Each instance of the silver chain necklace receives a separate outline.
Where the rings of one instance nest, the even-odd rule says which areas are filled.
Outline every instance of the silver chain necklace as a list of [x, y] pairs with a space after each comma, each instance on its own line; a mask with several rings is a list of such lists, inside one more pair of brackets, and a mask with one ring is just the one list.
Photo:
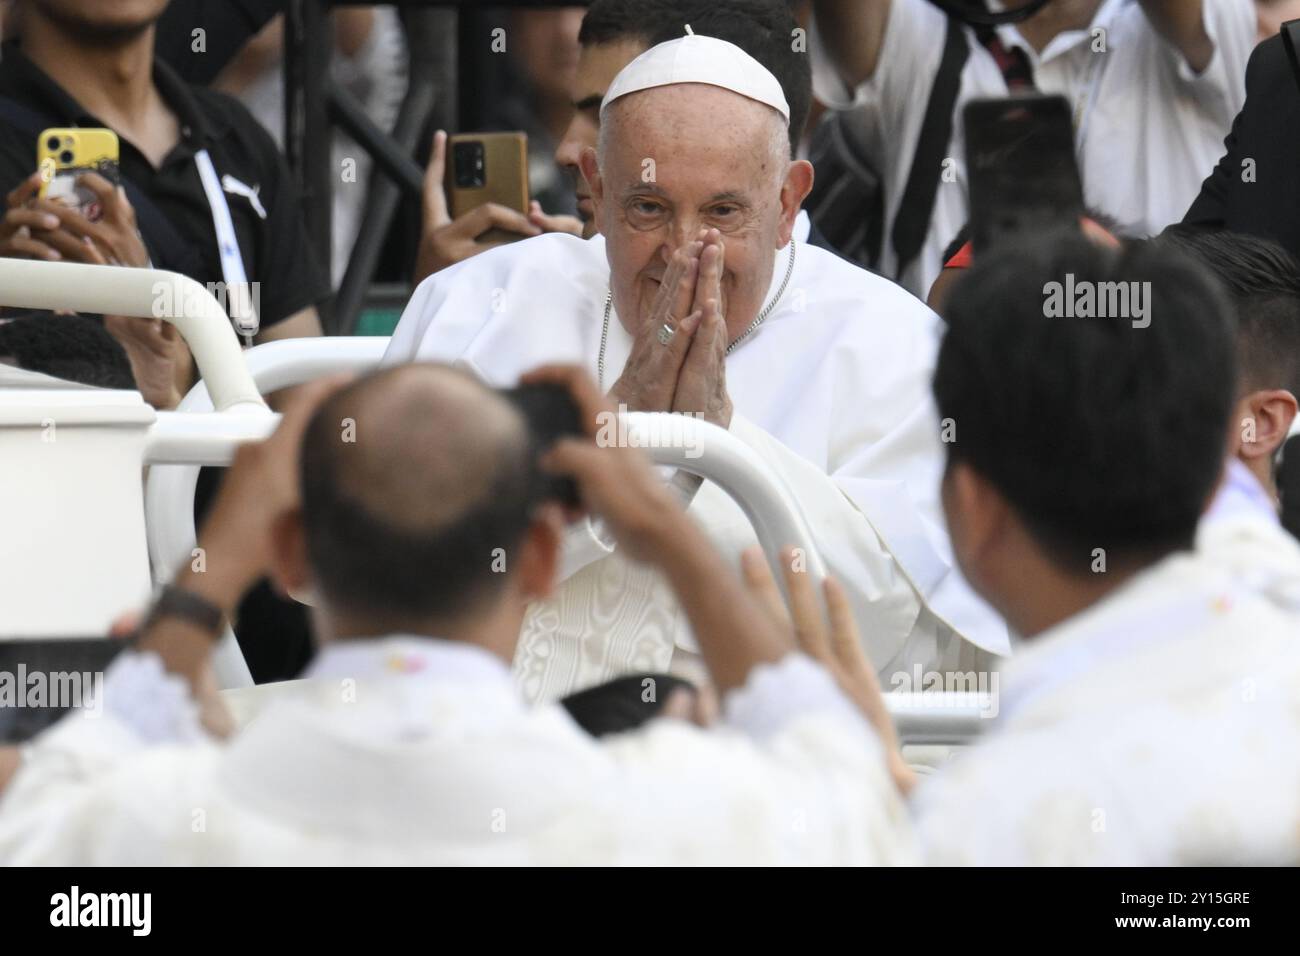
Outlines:
[[[774, 296], [762, 309], [746, 329], [726, 347], [725, 354], [729, 354], [754, 333], [782, 298], [794, 269], [796, 256], [795, 249], [796, 243], [792, 236], [790, 241], [787, 267], [780, 286]], [[598, 383], [600, 390], [604, 393], [605, 362], [612, 307], [612, 291], [607, 291], [604, 306], [604, 317], [598, 357]]]

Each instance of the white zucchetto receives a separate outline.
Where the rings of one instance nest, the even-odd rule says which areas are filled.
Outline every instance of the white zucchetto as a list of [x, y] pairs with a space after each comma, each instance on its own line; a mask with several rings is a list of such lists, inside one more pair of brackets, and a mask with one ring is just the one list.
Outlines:
[[657, 87], [687, 83], [699, 83], [720, 87], [764, 104], [779, 112], [788, 124], [790, 115], [789, 107], [779, 82], [773, 74], [741, 48], [724, 40], [692, 33], [688, 24], [686, 36], [656, 45], [635, 58], [614, 78], [601, 104], [601, 117], [613, 101], [628, 94]]

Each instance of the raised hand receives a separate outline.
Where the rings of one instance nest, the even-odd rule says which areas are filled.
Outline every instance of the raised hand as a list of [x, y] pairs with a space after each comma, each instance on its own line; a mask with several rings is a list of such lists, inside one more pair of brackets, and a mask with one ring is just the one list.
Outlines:
[[903, 760], [895, 729], [886, 707], [875, 671], [865, 654], [847, 595], [834, 577], [825, 579], [821, 600], [807, 570], [800, 570], [792, 548], [784, 549], [780, 558], [791, 608], [787, 610], [761, 549], [752, 547], [742, 555], [742, 575], [751, 597], [765, 608], [770, 617], [792, 632], [797, 648], [823, 665], [874, 728], [884, 748], [890, 772], [900, 790], [906, 795], [915, 784], [915, 775]]
[[528, 238], [550, 230], [543, 224], [536, 224], [517, 211], [495, 203], [485, 203], [453, 220], [450, 214], [444, 189], [447, 134], [439, 129], [435, 134], [430, 160], [425, 172], [423, 187], [423, 221], [413, 280], [417, 284], [433, 273], [504, 243], [500, 241], [485, 241], [479, 237], [496, 228]]

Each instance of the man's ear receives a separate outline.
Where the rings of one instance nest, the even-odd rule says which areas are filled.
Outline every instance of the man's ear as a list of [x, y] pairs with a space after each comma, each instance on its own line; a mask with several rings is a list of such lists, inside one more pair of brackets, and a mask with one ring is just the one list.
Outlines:
[[596, 220], [599, 222], [600, 211], [603, 204], [603, 181], [600, 173], [596, 149], [588, 145], [581, 153], [579, 164], [582, 174], [588, 185], [593, 203]]
[[554, 590], [559, 569], [562, 541], [566, 522], [560, 504], [547, 502], [538, 507], [532, 521], [521, 542], [515, 566], [516, 579], [522, 594], [527, 601], [541, 600], [550, 596]]
[[307, 596], [315, 585], [306, 556], [305, 536], [300, 509], [296, 508], [282, 514], [273, 522], [271, 530], [272, 558], [270, 576], [277, 590], [284, 595], [302, 600], [298, 595]]
[[1297, 399], [1290, 391], [1282, 389], [1252, 391], [1239, 402], [1235, 453], [1243, 460], [1271, 459], [1286, 439], [1297, 413]]
[[802, 204], [812, 189], [814, 178], [814, 172], [812, 164], [805, 160], [796, 160], [790, 164], [781, 188], [781, 217], [778, 232], [780, 240], [778, 248], [783, 248], [789, 241], [794, 231], [794, 223]]

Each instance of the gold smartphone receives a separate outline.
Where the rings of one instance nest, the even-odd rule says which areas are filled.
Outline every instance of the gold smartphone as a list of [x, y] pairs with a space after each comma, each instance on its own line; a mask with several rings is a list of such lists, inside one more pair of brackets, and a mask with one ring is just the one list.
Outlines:
[[98, 221], [103, 213], [97, 195], [76, 183], [77, 177], [86, 172], [96, 172], [115, 185], [120, 184], [118, 136], [111, 130], [100, 128], [49, 128], [40, 133], [37, 149], [37, 164], [41, 174], [40, 196], [77, 208], [90, 222]]
[[[527, 215], [529, 203], [527, 140], [526, 133], [514, 131], [453, 135], [448, 138], [445, 186], [450, 214], [456, 218], [485, 203], [493, 202]], [[479, 238], [485, 241], [513, 241], [524, 237], [516, 233], [493, 228]]]

